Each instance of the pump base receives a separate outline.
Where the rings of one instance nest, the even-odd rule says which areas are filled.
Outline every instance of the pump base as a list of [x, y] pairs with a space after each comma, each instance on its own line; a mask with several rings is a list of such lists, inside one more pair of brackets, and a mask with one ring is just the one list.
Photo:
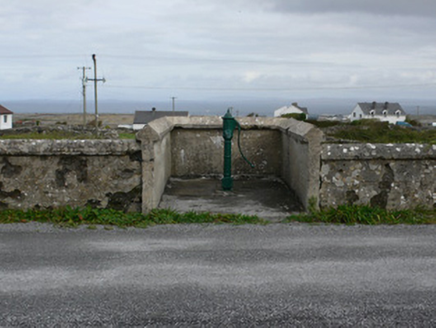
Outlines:
[[233, 189], [233, 178], [231, 177], [223, 177], [221, 181], [222, 181], [222, 189], [225, 191], [229, 191]]

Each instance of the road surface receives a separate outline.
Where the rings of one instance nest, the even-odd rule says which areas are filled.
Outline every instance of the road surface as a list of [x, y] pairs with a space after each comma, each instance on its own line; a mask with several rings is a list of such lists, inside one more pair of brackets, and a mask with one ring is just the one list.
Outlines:
[[286, 326], [307, 327], [330, 326], [336, 327], [377, 326], [436, 327], [436, 226], [354, 226], [290, 224], [271, 224], [266, 226], [200, 225], [157, 226], [149, 229], [112, 230], [62, 229], [32, 223], [19, 225], [0, 225], [0, 326], [180, 326], [184, 327], [207, 326]]

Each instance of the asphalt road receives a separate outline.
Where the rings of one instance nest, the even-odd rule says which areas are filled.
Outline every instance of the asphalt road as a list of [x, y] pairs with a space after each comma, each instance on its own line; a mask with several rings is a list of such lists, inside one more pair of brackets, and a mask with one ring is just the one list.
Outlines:
[[160, 226], [144, 230], [116, 230], [56, 229], [47, 225], [24, 224], [20, 225], [0, 225], [0, 326], [224, 326], [289, 326], [314, 327], [363, 326], [436, 327], [436, 226], [383, 226], [377, 227], [355, 226], [312, 226], [301, 224], [273, 224], [265, 226], [197, 225]]

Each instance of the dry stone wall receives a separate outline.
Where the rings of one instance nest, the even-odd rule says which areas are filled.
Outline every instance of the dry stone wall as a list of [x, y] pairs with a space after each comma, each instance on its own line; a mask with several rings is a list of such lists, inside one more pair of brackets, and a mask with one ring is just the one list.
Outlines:
[[142, 190], [141, 179], [141, 159], [140, 146], [133, 140], [0, 140], [0, 209], [13, 208], [23, 209], [36, 208], [49, 208], [69, 205], [74, 207], [90, 205], [96, 207], [110, 208], [127, 211], [140, 211]]
[[388, 209], [403, 209], [424, 206], [429, 208], [436, 207], [436, 146], [416, 144], [324, 144], [321, 157], [320, 185], [320, 206], [324, 207], [345, 204], [359, 204], [370, 205]]

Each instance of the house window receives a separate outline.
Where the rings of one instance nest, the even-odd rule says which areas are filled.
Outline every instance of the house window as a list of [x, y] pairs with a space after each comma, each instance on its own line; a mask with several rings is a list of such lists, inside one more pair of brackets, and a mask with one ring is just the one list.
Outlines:
[[3, 119], [4, 117], [4, 123], [7, 123], [7, 115], [4, 115]]
[[400, 116], [400, 111], [396, 111], [396, 115], [398, 119]]
[[385, 109], [383, 112], [383, 116], [386, 117], [387, 117], [387, 112]]
[[362, 114], [359, 114], [359, 118], [362, 118]]
[[353, 117], [356, 117], [356, 112], [353, 112]]
[[373, 117], [374, 117], [375, 113], [375, 111], [373, 110], [370, 111], [370, 116]]

